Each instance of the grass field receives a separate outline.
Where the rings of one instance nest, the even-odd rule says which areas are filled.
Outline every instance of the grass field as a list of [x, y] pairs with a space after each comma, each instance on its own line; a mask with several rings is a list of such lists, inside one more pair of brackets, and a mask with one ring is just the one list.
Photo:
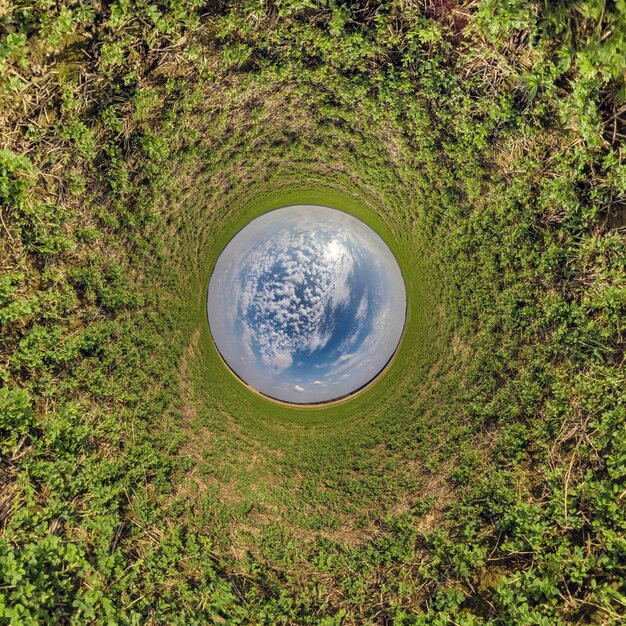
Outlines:
[[[160, 0], [150, 3], [34, 0], [0, 7], [0, 624], [537, 625], [622, 624], [626, 615], [626, 407], [624, 353], [626, 326], [626, 10], [623, 2], [451, 1], [227, 0]], [[245, 388], [222, 363], [208, 332], [206, 297], [211, 269], [227, 242], [252, 219], [273, 208], [306, 202], [348, 211], [375, 229], [397, 256], [408, 290], [407, 324], [398, 352], [383, 375], [360, 394], [326, 406], [294, 407], [270, 401]]]

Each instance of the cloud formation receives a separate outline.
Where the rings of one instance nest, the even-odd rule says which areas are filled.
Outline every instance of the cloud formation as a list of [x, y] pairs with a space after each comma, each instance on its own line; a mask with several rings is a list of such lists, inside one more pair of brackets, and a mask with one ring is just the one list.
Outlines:
[[222, 355], [239, 376], [263, 393], [283, 400], [299, 402], [319, 402], [350, 393], [369, 381], [385, 364], [395, 350], [403, 328], [406, 302], [403, 281], [395, 259], [383, 241], [367, 225], [346, 214], [326, 207], [292, 206], [270, 212], [253, 221], [230, 242], [218, 260], [209, 285], [208, 309], [211, 332]]
[[290, 367], [297, 353], [306, 351], [310, 354], [325, 347], [333, 334], [336, 309], [346, 304], [350, 297], [349, 281], [355, 267], [355, 260], [345, 233], [339, 233], [325, 225], [319, 225], [312, 230], [284, 228], [250, 252], [241, 268], [238, 292], [239, 298], [237, 310], [249, 348], [258, 355], [263, 363], [278, 373]]

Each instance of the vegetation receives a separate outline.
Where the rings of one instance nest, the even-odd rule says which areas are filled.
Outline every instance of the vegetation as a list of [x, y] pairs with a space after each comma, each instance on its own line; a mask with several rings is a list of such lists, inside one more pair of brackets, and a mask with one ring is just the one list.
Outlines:
[[[266, 624], [525, 625], [622, 624], [626, 614], [626, 161], [626, 5], [623, 1], [367, 0], [156, 0], [152, 3], [20, 0], [0, 10], [0, 624]], [[208, 332], [204, 301], [212, 264], [228, 239], [254, 215], [294, 201], [320, 202], [359, 215], [386, 238], [403, 266], [409, 297], [409, 319], [400, 352], [388, 372], [366, 392], [339, 404], [306, 409], [281, 406], [248, 392], [221, 366]]]

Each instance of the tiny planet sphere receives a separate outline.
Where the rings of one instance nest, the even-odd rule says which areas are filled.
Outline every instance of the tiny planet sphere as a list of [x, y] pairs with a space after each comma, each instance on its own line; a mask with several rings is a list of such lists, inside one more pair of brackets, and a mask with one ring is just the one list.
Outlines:
[[223, 359], [236, 375], [255, 390], [273, 399], [300, 404], [323, 403], [354, 393], [376, 377], [393, 356], [401, 337], [406, 317], [406, 293], [401, 271], [390, 249], [372, 229], [356, 218], [339, 210], [313, 205], [294, 205], [271, 211], [253, 220], [228, 243], [218, 259], [210, 279], [207, 306], [210, 329], [216, 346]]

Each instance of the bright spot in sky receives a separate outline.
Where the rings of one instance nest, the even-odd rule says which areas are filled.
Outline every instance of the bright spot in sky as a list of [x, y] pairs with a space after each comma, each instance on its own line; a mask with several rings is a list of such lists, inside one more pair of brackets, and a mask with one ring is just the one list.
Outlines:
[[369, 382], [382, 370], [397, 348], [405, 322], [406, 294], [401, 272], [389, 248], [375, 232], [359, 220], [343, 212], [321, 206], [297, 205], [274, 210], [252, 221], [230, 241], [218, 259], [210, 281], [207, 308], [212, 336], [221, 355], [232, 370], [245, 382], [263, 394], [287, 402], [312, 403], [329, 401], [354, 392]]

